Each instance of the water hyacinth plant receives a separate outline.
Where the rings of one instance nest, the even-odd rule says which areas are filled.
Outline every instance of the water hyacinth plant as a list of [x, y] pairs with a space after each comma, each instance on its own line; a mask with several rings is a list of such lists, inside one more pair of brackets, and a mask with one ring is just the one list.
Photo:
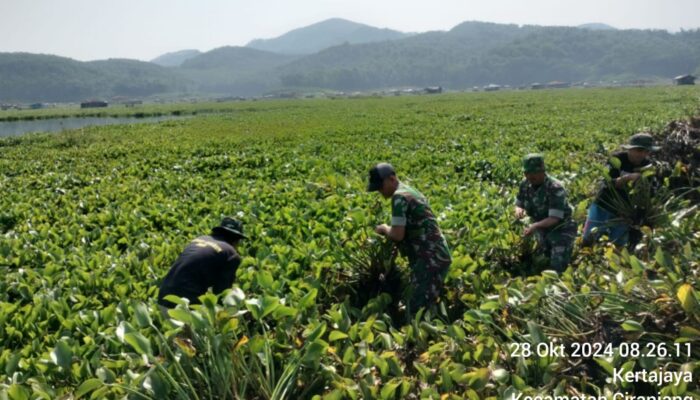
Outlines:
[[[635, 371], [659, 369], [700, 373], [700, 218], [690, 198], [667, 187], [676, 200], [652, 204], [651, 228], [640, 225], [644, 235], [636, 249], [618, 249], [606, 245], [576, 250], [570, 267], [562, 274], [537, 267], [531, 244], [521, 240], [522, 227], [511, 219], [524, 153], [545, 152], [549, 172], [564, 182], [575, 209], [585, 211], [590, 191], [602, 175], [595, 158], [643, 127], [662, 135], [669, 121], [683, 119], [684, 110], [700, 106], [698, 88], [642, 88], [472, 93], [356, 99], [244, 102], [216, 105], [201, 104], [144, 106], [139, 112], [195, 111], [214, 107], [219, 113], [153, 124], [87, 128], [53, 135], [35, 134], [0, 141], [0, 399], [361, 399], [495, 399], [547, 393], [572, 395], [649, 394], [699, 396], [697, 382], [638, 386], [613, 381], [613, 370]], [[429, 198], [454, 258], [439, 306], [409, 315], [392, 315], [401, 302], [405, 261], [390, 245], [370, 232], [375, 225], [389, 220], [389, 204], [366, 192], [367, 169], [377, 161], [391, 161], [402, 179], [418, 188]], [[185, 244], [207, 230], [225, 214], [243, 219], [250, 239], [239, 247], [242, 259], [233, 287], [220, 295], [204, 294], [200, 306], [181, 302], [163, 316], [156, 304], [158, 284]], [[595, 341], [613, 346], [612, 357], [523, 357], [512, 354], [513, 343], [589, 343]], [[673, 353], [630, 357], [621, 355], [622, 343], [663, 345]]]

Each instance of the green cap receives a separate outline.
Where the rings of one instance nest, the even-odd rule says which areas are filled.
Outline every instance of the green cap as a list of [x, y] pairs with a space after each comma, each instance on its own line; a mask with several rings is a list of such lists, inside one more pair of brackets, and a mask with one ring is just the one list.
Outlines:
[[524, 157], [523, 162], [523, 169], [525, 173], [530, 173], [541, 172], [545, 171], [544, 156], [541, 154], [532, 153]]
[[212, 230], [215, 233], [221, 233], [225, 234], [232, 235], [245, 239], [247, 239], [243, 232], [243, 226], [242, 222], [237, 220], [230, 217], [224, 217], [219, 226], [214, 227]]
[[646, 133], [637, 133], [630, 138], [628, 144], [623, 145], [622, 147], [629, 150], [634, 148], [643, 149], [651, 152], [656, 151], [661, 148], [653, 145], [653, 138], [650, 134]]

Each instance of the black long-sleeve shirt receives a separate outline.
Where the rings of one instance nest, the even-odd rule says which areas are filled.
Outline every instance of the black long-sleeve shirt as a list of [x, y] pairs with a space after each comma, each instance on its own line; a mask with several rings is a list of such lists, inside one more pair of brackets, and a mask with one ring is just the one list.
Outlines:
[[645, 167], [651, 164], [650, 160], [646, 159], [639, 165], [633, 165], [628, 157], [627, 151], [614, 153], [613, 157], [619, 159], [619, 165], [614, 165], [610, 161], [608, 165], [609, 170], [608, 172], [611, 182], [602, 182], [594, 202], [606, 210], [614, 214], [619, 214], [615, 206], [616, 202], [615, 199], [618, 198], [625, 202], [629, 202], [629, 196], [626, 188], [616, 188], [614, 184], [614, 180], [620, 177], [628, 174], [640, 172]]
[[235, 278], [235, 273], [242, 260], [232, 245], [225, 241], [222, 237], [214, 236], [202, 236], [193, 240], [183, 251], [171, 267], [160, 286], [158, 298], [158, 303], [166, 307], [175, 307], [172, 303], [163, 298], [168, 295], [173, 295], [188, 298], [191, 304], [199, 303], [198, 297], [206, 292], [210, 286], [216, 294], [230, 288]]

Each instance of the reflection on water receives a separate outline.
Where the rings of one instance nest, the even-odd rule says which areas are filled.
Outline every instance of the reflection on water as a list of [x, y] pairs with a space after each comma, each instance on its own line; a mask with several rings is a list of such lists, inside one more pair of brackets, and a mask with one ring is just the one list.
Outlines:
[[59, 132], [64, 130], [77, 129], [90, 126], [143, 123], [150, 123], [168, 120], [187, 118], [180, 116], [157, 116], [153, 117], [136, 118], [132, 117], [120, 117], [116, 118], [106, 117], [63, 118], [38, 120], [16, 121], [4, 121], [0, 122], [0, 137], [14, 136], [32, 132]]

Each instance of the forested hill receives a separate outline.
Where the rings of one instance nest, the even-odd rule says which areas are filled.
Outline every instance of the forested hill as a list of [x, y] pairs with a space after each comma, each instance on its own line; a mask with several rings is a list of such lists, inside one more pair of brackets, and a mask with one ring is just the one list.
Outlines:
[[390, 29], [382, 29], [338, 18], [334, 18], [290, 31], [278, 37], [270, 39], [256, 39], [247, 44], [247, 47], [284, 54], [312, 54], [327, 48], [345, 43], [355, 44], [362, 43], [377, 42], [402, 38], [411, 35]]
[[188, 81], [196, 82], [198, 91], [209, 93], [229, 93], [240, 96], [253, 96], [279, 88], [279, 79], [277, 75], [276, 68], [295, 60], [295, 56], [269, 52], [246, 47], [240, 47], [226, 46], [209, 51], [184, 62], [179, 69], [180, 74]]
[[168, 67], [176, 67], [182, 65], [184, 62], [201, 54], [200, 50], [188, 49], [164, 54], [150, 61], [150, 62], [161, 66]]
[[440, 85], [447, 89], [457, 90], [490, 84], [526, 85], [534, 82], [662, 79], [668, 82], [674, 76], [690, 73], [700, 75], [700, 30], [682, 31], [677, 33], [655, 30], [629, 30], [528, 26], [473, 22], [465, 22], [447, 31], [436, 31], [369, 43], [345, 43], [307, 55], [291, 55], [243, 47], [226, 46], [199, 54], [193, 53], [179, 66], [164, 67], [151, 63], [129, 60], [81, 62], [62, 57], [21, 53], [0, 53], [0, 101], [74, 101], [94, 97], [123, 96], [146, 96], [166, 93], [215, 94], [255, 96], [271, 91], [288, 89], [319, 88], [349, 91], [409, 86], [427, 86]]
[[291, 86], [312, 86], [348, 90], [407, 85], [440, 85], [450, 88], [463, 88], [490, 83], [518, 85], [539, 81], [576, 81], [589, 80], [667, 78], [686, 73], [700, 72], [700, 30], [688, 31], [672, 34], [665, 31], [635, 30], [595, 30], [565, 27], [520, 26], [474, 22], [465, 22], [446, 32], [432, 32], [389, 42], [337, 46], [298, 60], [286, 66], [280, 75], [284, 83]]
[[137, 97], [173, 91], [183, 90], [186, 84], [177, 72], [151, 63], [132, 60], [113, 59], [100, 61], [82, 62], [67, 58], [55, 56], [24, 53], [0, 53], [0, 101], [79, 101], [96, 97], [126, 96]]

